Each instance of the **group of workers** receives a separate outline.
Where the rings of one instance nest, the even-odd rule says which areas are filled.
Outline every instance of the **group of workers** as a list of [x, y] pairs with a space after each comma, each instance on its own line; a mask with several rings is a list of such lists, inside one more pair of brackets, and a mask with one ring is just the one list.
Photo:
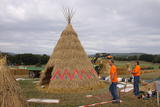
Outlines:
[[[113, 60], [111, 60], [109, 61], [110, 69], [110, 76], [111, 84], [109, 88], [111, 94], [113, 98], [112, 101], [114, 103], [120, 103], [120, 99], [118, 93], [117, 85], [118, 81], [117, 69], [116, 65], [115, 65]], [[139, 61], [137, 61], [136, 64], [135, 68], [132, 70], [128, 72], [131, 72], [134, 77], [134, 83], [133, 81], [134, 88], [133, 93], [134, 91], [134, 95], [138, 97], [139, 93], [139, 85], [140, 75], [140, 71], [141, 69], [139, 65]]]

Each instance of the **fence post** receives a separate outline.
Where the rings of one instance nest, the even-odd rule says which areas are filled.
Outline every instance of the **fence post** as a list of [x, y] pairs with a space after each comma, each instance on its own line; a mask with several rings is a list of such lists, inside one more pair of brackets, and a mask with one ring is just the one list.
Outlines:
[[159, 106], [160, 105], [159, 102], [159, 98], [160, 86], [160, 81], [156, 81], [156, 85], [157, 95], [157, 105]]
[[157, 90], [157, 104], [159, 107], [159, 92]]

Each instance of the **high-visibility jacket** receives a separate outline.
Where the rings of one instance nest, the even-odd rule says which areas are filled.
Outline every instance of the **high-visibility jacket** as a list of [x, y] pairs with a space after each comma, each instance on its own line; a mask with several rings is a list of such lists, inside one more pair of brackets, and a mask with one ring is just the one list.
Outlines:
[[135, 65], [137, 66], [134, 68], [132, 75], [133, 73], [133, 76], [140, 76], [140, 71], [141, 69], [139, 65]]
[[118, 80], [117, 69], [115, 65], [112, 65], [110, 69], [110, 78], [112, 82], [118, 82]]

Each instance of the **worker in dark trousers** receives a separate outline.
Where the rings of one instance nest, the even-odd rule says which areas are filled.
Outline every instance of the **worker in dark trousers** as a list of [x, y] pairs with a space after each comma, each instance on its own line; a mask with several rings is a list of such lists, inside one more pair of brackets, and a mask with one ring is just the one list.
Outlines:
[[115, 65], [114, 66], [114, 62], [112, 59], [110, 62], [109, 60], [110, 70], [110, 76], [111, 84], [109, 88], [110, 91], [113, 98], [112, 101], [112, 103], [120, 103], [120, 102], [118, 94], [117, 84], [118, 82], [117, 69]]
[[139, 85], [140, 75], [140, 71], [141, 69], [139, 65], [139, 60], [138, 62], [137, 60], [136, 65], [133, 71], [131, 71], [131, 72], [134, 77], [134, 84], [133, 82], [134, 86], [134, 95], [137, 96], [139, 95]]

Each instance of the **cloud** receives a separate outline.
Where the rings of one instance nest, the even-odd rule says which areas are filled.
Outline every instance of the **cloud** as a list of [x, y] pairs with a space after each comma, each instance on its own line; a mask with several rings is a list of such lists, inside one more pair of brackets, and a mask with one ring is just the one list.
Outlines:
[[74, 28], [77, 32], [81, 41], [81, 42], [88, 54], [99, 52], [140, 52], [153, 53], [155, 54], [160, 53], [159, 47], [160, 45], [160, 20], [159, 22], [160, 16], [159, 12], [160, 8], [160, 1], [158, 0], [122, 0], [84, 0], [86, 1], [80, 0], [61, 0], [1, 0], [0, 9], [0, 50], [3, 51], [19, 53], [31, 53], [50, 54], [55, 46], [57, 41], [66, 25], [65, 19], [62, 13], [62, 7], [70, 7], [75, 9], [76, 13], [73, 18], [72, 23]]

